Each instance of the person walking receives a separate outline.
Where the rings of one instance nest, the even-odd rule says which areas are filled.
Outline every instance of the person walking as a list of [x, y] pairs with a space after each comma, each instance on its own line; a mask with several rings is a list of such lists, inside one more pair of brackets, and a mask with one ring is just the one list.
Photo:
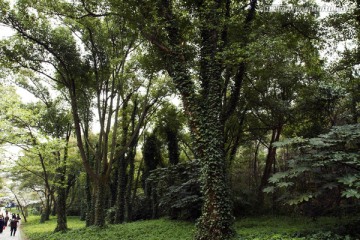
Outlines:
[[18, 221], [15, 215], [16, 214], [13, 214], [12, 219], [10, 221], [10, 236], [15, 236], [15, 235], [17, 228]]
[[3, 215], [0, 215], [0, 233], [2, 233], [5, 225], [4, 219]]
[[9, 219], [9, 217], [7, 213], [4, 219], [4, 226], [6, 227], [8, 223]]

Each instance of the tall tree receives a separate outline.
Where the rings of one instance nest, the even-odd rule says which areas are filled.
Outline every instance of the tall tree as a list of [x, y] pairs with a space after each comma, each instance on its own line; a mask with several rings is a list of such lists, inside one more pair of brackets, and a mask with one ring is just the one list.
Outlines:
[[[136, 33], [128, 29], [125, 22], [120, 18], [114, 17], [92, 18], [80, 18], [86, 9], [95, 7], [85, 5], [85, 9], [77, 8], [68, 3], [49, 4], [45, 1], [33, 3], [26, 1], [18, 1], [15, 12], [6, 7], [2, 8], [2, 14], [1, 21], [16, 30], [18, 39], [15, 45], [20, 49], [28, 51], [14, 52], [15, 48], [5, 49], [4, 54], [9, 61], [20, 67], [27, 68], [46, 76], [62, 90], [71, 105], [76, 136], [81, 158], [85, 169], [91, 180], [96, 194], [94, 224], [100, 226], [105, 224], [105, 205], [108, 194], [109, 177], [116, 159], [125, 152], [136, 137], [150, 108], [157, 100], [158, 96], [151, 98], [149, 90], [151, 83], [145, 77], [134, 81], [145, 82], [143, 86], [148, 89], [139, 109], [140, 113], [138, 122], [131, 137], [126, 144], [121, 146], [117, 145], [117, 137], [119, 126], [119, 119], [118, 115], [121, 105], [126, 78], [124, 72], [129, 55], [134, 48]], [[81, 114], [85, 111], [92, 112], [88, 105], [83, 105], [83, 98], [95, 103], [99, 123], [99, 134], [95, 146], [90, 146], [86, 128], [81, 128], [88, 125], [87, 118], [82, 117], [91, 114]], [[53, 28], [46, 18], [55, 16], [64, 23], [63, 27]], [[73, 35], [78, 35], [85, 52], [83, 57]], [[56, 74], [47, 73], [45, 64], [52, 66]], [[39, 15], [27, 10], [30, 8], [37, 9]], [[138, 85], [130, 87], [129, 91], [136, 91]], [[94, 161], [90, 160], [89, 150], [92, 154]], [[45, 17], [45, 12], [50, 14]], [[22, 56], [18, 58], [14, 55]]]

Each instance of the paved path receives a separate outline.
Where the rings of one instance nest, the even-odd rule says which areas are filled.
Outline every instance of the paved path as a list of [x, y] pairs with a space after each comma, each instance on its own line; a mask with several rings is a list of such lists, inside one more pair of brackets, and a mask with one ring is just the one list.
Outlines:
[[[6, 226], [5, 230], [1, 233], [0, 234], [0, 240], [24, 240], [21, 235], [21, 220], [18, 224], [17, 230], [15, 234], [15, 236], [10, 236], [10, 226]], [[4, 217], [5, 215], [5, 210], [4, 208], [0, 208], [0, 215], [1, 213]], [[9, 211], [9, 216], [11, 216], [11, 214]]]
[[23, 238], [21, 236], [21, 232], [20, 230], [21, 226], [18, 226], [15, 236], [10, 236], [10, 228], [8, 225], [2, 233], [0, 233], [0, 240], [22, 240]]

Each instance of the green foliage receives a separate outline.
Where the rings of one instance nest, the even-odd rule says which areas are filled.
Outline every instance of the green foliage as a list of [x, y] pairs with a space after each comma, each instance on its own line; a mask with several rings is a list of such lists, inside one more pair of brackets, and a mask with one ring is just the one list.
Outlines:
[[[263, 190], [266, 192], [273, 192], [277, 189], [286, 189], [286, 193], [292, 194], [284, 194], [283, 198], [291, 205], [307, 202], [313, 199], [324, 197], [326, 195], [333, 194], [332, 198], [341, 197], [345, 198], [360, 199], [360, 136], [360, 124], [346, 125], [333, 127], [330, 132], [311, 139], [297, 139], [277, 144], [277, 146], [286, 145], [296, 146], [298, 150], [297, 155], [289, 163], [289, 169], [285, 171], [274, 174], [268, 181], [273, 185]], [[337, 192], [341, 193], [340, 197]]]
[[174, 219], [196, 219], [199, 215], [203, 199], [200, 190], [199, 174], [200, 170], [197, 162], [188, 162], [176, 165], [172, 165], [165, 168], [160, 168], [152, 171], [146, 182], [147, 186], [152, 186], [151, 191], [155, 191], [157, 196], [157, 201], [156, 203], [161, 210], [161, 214], [166, 216], [167, 215]]
[[29, 223], [23, 224], [23, 229], [29, 240], [58, 240], [66, 239], [81, 240], [85, 239], [94, 240], [102, 239], [143, 240], [153, 240], [166, 239], [174, 240], [183, 239], [192, 240], [192, 233], [194, 228], [192, 223], [164, 220], [165, 219], [146, 221], [140, 221], [131, 223], [116, 225], [110, 225], [105, 228], [98, 228], [96, 227], [84, 228], [84, 222], [80, 222], [78, 218], [74, 217], [69, 217], [68, 225], [71, 230], [65, 233], [52, 233], [56, 223], [56, 219], [52, 219], [44, 224], [39, 224], [35, 221], [30, 221]]
[[168, 159], [168, 164], [175, 165], [179, 163], [180, 159], [179, 140], [181, 137], [181, 131], [184, 125], [185, 121], [184, 115], [181, 113], [177, 107], [170, 103], [164, 103], [162, 109], [159, 110], [157, 116], [156, 130], [160, 136], [167, 145]]
[[147, 137], [144, 144], [143, 154], [144, 158], [144, 168], [142, 176], [143, 186], [144, 189], [145, 187], [145, 182], [149, 175], [151, 171], [157, 168], [162, 161], [162, 158], [160, 150], [160, 142], [155, 134], [156, 133], [153, 133]]
[[[52, 233], [57, 220], [53, 218], [49, 221], [43, 224], [38, 224], [39, 217], [31, 216], [28, 222], [22, 224], [23, 231], [29, 240], [56, 240], [69, 239], [78, 240], [87, 239], [91, 240], [104, 239], [139, 240], [188, 240], [193, 239], [194, 227], [194, 223], [162, 219], [144, 221], [115, 225], [110, 225], [104, 228], [98, 228], [94, 227], [84, 228], [84, 222], [80, 221], [78, 217], [68, 217], [68, 223], [70, 230], [64, 233]], [[234, 226], [238, 234], [232, 239], [237, 240], [315, 240], [352, 240], [357, 238], [348, 236], [347, 233], [341, 234], [336, 231], [339, 228], [346, 225], [354, 219], [320, 218], [315, 223], [308, 218], [290, 217], [270, 217], [265, 216], [261, 217], [245, 218], [237, 220]]]

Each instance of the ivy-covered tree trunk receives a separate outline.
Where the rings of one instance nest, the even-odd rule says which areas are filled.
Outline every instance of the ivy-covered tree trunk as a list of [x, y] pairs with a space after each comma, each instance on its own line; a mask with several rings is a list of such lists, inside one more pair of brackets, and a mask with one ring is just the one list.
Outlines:
[[64, 186], [60, 186], [58, 189], [57, 194], [57, 205], [56, 209], [57, 215], [57, 225], [54, 231], [54, 232], [65, 231], [69, 228], [67, 228], [67, 223], [66, 204], [67, 195], [66, 193], [66, 189]]
[[[124, 222], [125, 214], [125, 198], [127, 179], [126, 168], [127, 170], [127, 160], [125, 156], [125, 152], [122, 155], [118, 157], [118, 170], [117, 168], [118, 174], [117, 178], [118, 180], [116, 194], [116, 199], [115, 206], [116, 210], [115, 215], [115, 223], [120, 223]], [[121, 145], [123, 146], [126, 144], [128, 135], [128, 115], [127, 113], [128, 101], [125, 101], [122, 107], [122, 132]]]
[[225, 167], [224, 134], [224, 125], [221, 121], [222, 106], [221, 85], [221, 67], [217, 59], [219, 39], [221, 28], [219, 12], [222, 4], [221, 1], [212, 1], [203, 6], [200, 16], [202, 27], [200, 30], [201, 41], [200, 64], [200, 78], [202, 85], [202, 104], [201, 109], [197, 115], [200, 132], [200, 138], [197, 142], [197, 154], [200, 158], [201, 164], [201, 170], [202, 192], [204, 195], [204, 203], [202, 209], [202, 214], [198, 222], [198, 230], [196, 236], [196, 240], [219, 240], [228, 239], [232, 236], [233, 232], [231, 228], [233, 222], [232, 209], [227, 182]]
[[124, 222], [125, 210], [125, 202], [126, 184], [127, 180], [126, 169], [126, 159], [124, 155], [120, 157], [119, 162], [118, 181], [116, 199], [116, 206], [115, 219], [115, 223], [120, 223]]
[[94, 207], [95, 204], [94, 203], [95, 198], [93, 194], [91, 180], [90, 182], [90, 178], [87, 173], [86, 176], [85, 190], [86, 208], [86, 226], [88, 227], [94, 225], [95, 214]]
[[[129, 153], [127, 158], [127, 162], [129, 166], [129, 170], [128, 174], [126, 191], [125, 198], [125, 221], [128, 221], [127, 222], [132, 220], [132, 205], [134, 201], [133, 202], [132, 197], [133, 191], [135, 195], [136, 193], [136, 186], [134, 192], [133, 189], [134, 182], [135, 166], [135, 159], [137, 146], [139, 137], [139, 133], [138, 132], [136, 136], [134, 139], [129, 148]], [[136, 126], [136, 117], [138, 108], [138, 104], [137, 97], [134, 102], [134, 104], [132, 112], [130, 121], [131, 129], [132, 132], [135, 132]]]
[[57, 225], [54, 231], [54, 232], [65, 231], [67, 230], [67, 221], [66, 206], [67, 192], [65, 183], [65, 179], [66, 167], [64, 163], [64, 166], [58, 168], [57, 171], [59, 176], [58, 177], [57, 197], [56, 204], [56, 208], [55, 206], [57, 217]]
[[96, 196], [95, 209], [95, 214], [94, 225], [100, 227], [101, 227], [105, 226], [105, 222], [106, 210], [107, 210], [106, 205], [106, 201], [108, 197], [108, 193], [107, 189], [108, 187], [106, 183], [108, 182], [102, 177], [96, 180], [98, 181], [96, 185]]
[[199, 46], [200, 52], [199, 79], [200, 85], [199, 92], [189, 70], [191, 62], [182, 51], [183, 41], [177, 19], [173, 10], [173, 1], [163, 0], [160, 9], [160, 13], [167, 23], [167, 33], [169, 37], [172, 49], [170, 50], [164, 49], [162, 45], [150, 38], [149, 40], [162, 51], [166, 69], [173, 80], [177, 89], [180, 93], [185, 112], [187, 116], [196, 151], [196, 158], [200, 161], [201, 169], [201, 186], [204, 197], [204, 203], [201, 216], [197, 224], [196, 240], [223, 240], [230, 239], [234, 232], [232, 228], [233, 221], [231, 201], [227, 181], [225, 164], [226, 160], [224, 148], [224, 121], [222, 117], [222, 85], [220, 56], [221, 50], [221, 39], [226, 1], [202, 1], [194, 3], [194, 9], [199, 19], [200, 42]]
[[58, 154], [59, 166], [57, 169], [57, 194], [56, 207], [57, 221], [57, 225], [54, 231], [55, 232], [65, 231], [68, 229], [67, 226], [67, 215], [66, 211], [67, 209], [66, 205], [67, 195], [66, 176], [67, 168], [66, 166], [68, 154], [68, 144], [70, 136], [70, 126], [69, 124], [69, 129], [67, 133], [66, 140], [66, 145], [64, 149], [64, 155], [61, 162], [60, 155], [60, 153]]
[[203, 119], [205, 123], [201, 124], [202, 139], [199, 151], [201, 151], [203, 156], [200, 158], [201, 164], [201, 171], [202, 191], [204, 195], [204, 204], [202, 208], [202, 214], [197, 224], [198, 230], [196, 235], [196, 239], [201, 240], [212, 240], [229, 239], [233, 233], [231, 227], [233, 222], [232, 211], [232, 205], [229, 196], [229, 191], [225, 171], [225, 160], [223, 130], [222, 126], [219, 127], [217, 113], [209, 107], [209, 115]]
[[51, 211], [51, 202], [50, 195], [47, 195], [45, 200], [45, 204], [41, 214], [40, 222], [43, 223], [48, 220], [49, 220], [49, 218]]

